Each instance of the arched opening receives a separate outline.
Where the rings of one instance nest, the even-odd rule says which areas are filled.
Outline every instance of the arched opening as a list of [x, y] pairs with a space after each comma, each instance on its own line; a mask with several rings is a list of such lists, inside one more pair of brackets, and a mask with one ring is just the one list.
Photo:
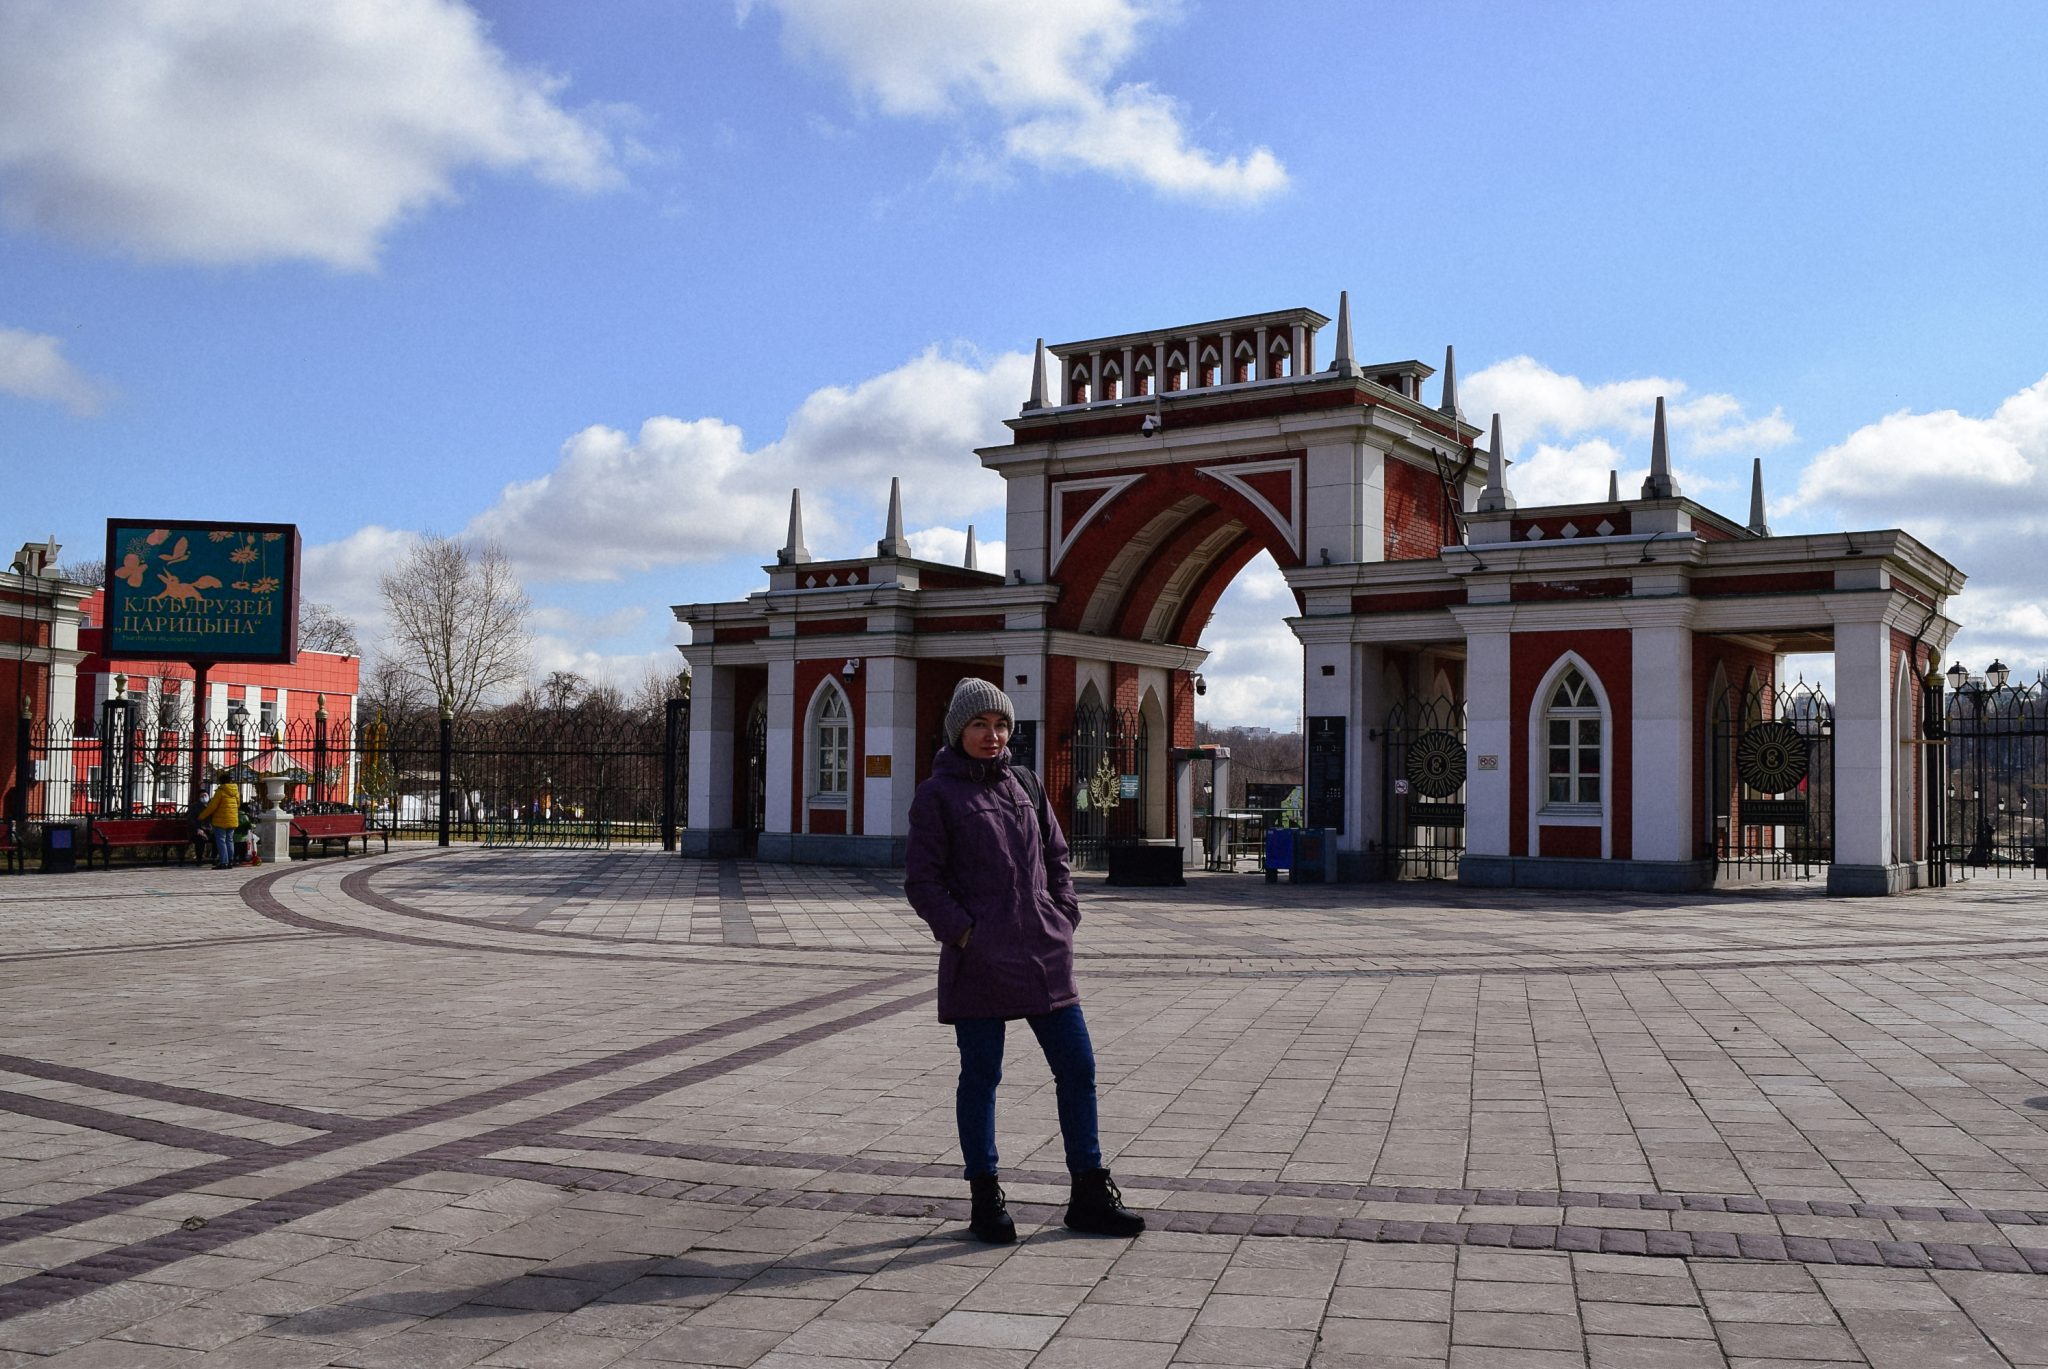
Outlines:
[[1140, 800], [1143, 831], [1148, 835], [1164, 836], [1175, 828], [1169, 810], [1173, 797], [1171, 778], [1171, 747], [1166, 744], [1172, 734], [1171, 721], [1155, 690], [1147, 689], [1139, 704], [1135, 756], [1141, 779]]

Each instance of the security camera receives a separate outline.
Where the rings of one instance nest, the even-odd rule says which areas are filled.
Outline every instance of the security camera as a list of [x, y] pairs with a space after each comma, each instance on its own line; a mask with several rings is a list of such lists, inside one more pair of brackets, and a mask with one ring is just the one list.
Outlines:
[[1161, 418], [1157, 413], [1145, 415], [1141, 425], [1140, 431], [1142, 435], [1155, 436], [1164, 428]]

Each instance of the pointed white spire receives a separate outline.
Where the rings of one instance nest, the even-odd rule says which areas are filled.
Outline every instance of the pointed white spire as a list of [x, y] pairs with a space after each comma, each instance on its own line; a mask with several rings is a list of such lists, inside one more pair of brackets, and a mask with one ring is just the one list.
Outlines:
[[804, 542], [800, 489], [793, 489], [792, 493], [786, 545], [777, 552], [777, 563], [781, 565], [795, 565], [809, 562], [811, 557]]
[[1458, 402], [1454, 350], [1454, 346], [1447, 345], [1443, 370], [1442, 393], [1439, 411], [1455, 420], [1462, 420], [1462, 415]]
[[1678, 498], [1680, 493], [1678, 485], [1671, 472], [1669, 458], [1664, 397], [1660, 396], [1656, 400], [1650, 473], [1642, 485], [1642, 498], [1647, 500]]
[[1482, 513], [1510, 511], [1516, 507], [1516, 501], [1506, 488], [1505, 473], [1506, 462], [1499, 413], [1492, 415], [1487, 482], [1479, 496], [1475, 510]]
[[968, 524], [966, 532], [966, 539], [963, 567], [970, 570], [978, 570], [974, 525]]
[[1046, 351], [1043, 339], [1039, 338], [1035, 345], [1033, 375], [1030, 393], [1022, 412], [1041, 410], [1047, 407], [1046, 390]]
[[910, 545], [904, 536], [902, 519], [900, 477], [892, 477], [885, 534], [877, 546], [877, 556], [907, 558], [912, 555]]
[[1766, 519], [1764, 492], [1760, 457], [1753, 458], [1752, 483], [1747, 529], [1758, 536], [1770, 536], [1771, 532]]
[[1610, 477], [1606, 499], [1610, 503], [1619, 503], [1620, 499], [1618, 479], [1618, 470], [1610, 469]]
[[1341, 376], [1358, 376], [1363, 373], [1354, 358], [1348, 298], [1348, 291], [1340, 291], [1340, 299], [1334, 359], [1329, 369], [1330, 373]]

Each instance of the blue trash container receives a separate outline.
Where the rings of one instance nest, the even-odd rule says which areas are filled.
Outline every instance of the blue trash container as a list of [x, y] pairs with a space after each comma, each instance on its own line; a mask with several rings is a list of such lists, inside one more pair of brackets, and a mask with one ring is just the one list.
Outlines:
[[1267, 883], [1277, 882], [1279, 870], [1292, 868], [1296, 858], [1296, 841], [1297, 829], [1287, 828], [1271, 828], [1265, 834], [1264, 866]]
[[1293, 883], [1326, 883], [1331, 877], [1332, 843], [1330, 829], [1314, 828], [1302, 828], [1296, 835], [1292, 862], [1289, 873], [1289, 881]]

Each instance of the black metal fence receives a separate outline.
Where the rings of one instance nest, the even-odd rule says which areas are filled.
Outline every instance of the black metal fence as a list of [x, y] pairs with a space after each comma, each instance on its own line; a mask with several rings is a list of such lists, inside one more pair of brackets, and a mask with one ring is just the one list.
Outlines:
[[2029, 685], [1967, 680], [1961, 689], [1947, 694], [1941, 712], [1941, 733], [1932, 740], [1946, 739], [1944, 775], [1945, 820], [1934, 844], [1946, 872], [1958, 875], [2048, 878], [2048, 729], [2048, 681], [2040, 679]]
[[1408, 699], [1390, 710], [1380, 737], [1383, 749], [1382, 831], [1380, 840], [1381, 878], [1455, 879], [1465, 847], [1467, 761], [1463, 705], [1447, 699]]
[[1834, 707], [1819, 686], [1800, 681], [1788, 685], [1764, 684], [1742, 696], [1725, 695], [1714, 725], [1707, 781], [1712, 812], [1714, 853], [1722, 879], [1807, 879], [1825, 875], [1834, 858]]
[[687, 700], [674, 699], [661, 710], [592, 714], [523, 709], [454, 720], [425, 714], [360, 719], [299, 718], [267, 732], [215, 722], [200, 736], [119, 700], [86, 725], [51, 724], [31, 729], [27, 748], [33, 780], [11, 814], [31, 826], [87, 818], [183, 817], [221, 771], [252, 789], [261, 776], [282, 779], [288, 812], [359, 812], [397, 838], [474, 841], [500, 846], [583, 847], [639, 842], [675, 846], [675, 832], [687, 822]]
[[1148, 726], [1141, 715], [1086, 703], [1076, 710], [1068, 746], [1051, 750], [1048, 783], [1055, 805], [1066, 803], [1070, 817], [1070, 859], [1076, 869], [1106, 869], [1110, 845], [1147, 838], [1146, 812], [1150, 795], [1149, 758], [1151, 740]]

